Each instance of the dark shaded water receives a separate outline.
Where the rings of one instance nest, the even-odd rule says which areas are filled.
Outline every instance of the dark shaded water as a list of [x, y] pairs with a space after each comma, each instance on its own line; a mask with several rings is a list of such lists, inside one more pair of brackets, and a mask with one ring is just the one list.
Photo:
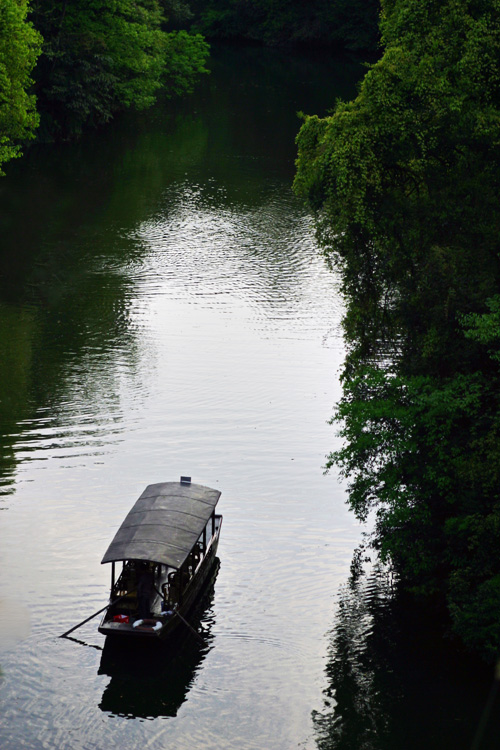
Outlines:
[[[0, 662], [2, 666], [0, 744], [2, 749], [152, 747], [256, 750], [316, 747], [325, 734], [328, 747], [378, 747], [387, 704], [366, 741], [363, 704], [358, 708], [358, 681], [338, 699], [337, 718], [354, 729], [332, 734], [322, 700], [342, 653], [338, 644], [329, 658], [327, 631], [358, 606], [351, 599], [338, 611], [333, 595], [348, 577], [351, 556], [362, 531], [345, 508], [345, 493], [334, 474], [322, 475], [323, 460], [337, 440], [326, 422], [340, 393], [338, 375], [343, 356], [337, 283], [318, 255], [309, 216], [291, 194], [297, 109], [324, 114], [338, 96], [353, 96], [360, 66], [263, 50], [214, 50], [212, 76], [186, 101], [128, 117], [74, 145], [34, 149], [28, 158], [9, 167], [9, 177], [0, 182], [0, 520]], [[56, 636], [104, 604], [110, 576], [100, 560], [119, 523], [147, 483], [175, 479], [181, 474], [222, 490], [223, 533], [219, 550], [222, 565], [210, 598], [197, 616], [204, 631], [203, 643], [187, 638], [176, 649], [130, 654], [105, 646], [93, 620], [75, 633], [73, 642]], [[461, 700], [463, 727], [476, 724], [478, 703], [465, 691]], [[384, 672], [384, 660], [358, 669], [359, 675]], [[347, 630], [346, 646], [367, 633]]]
[[425, 608], [398, 592], [390, 571], [378, 564], [365, 571], [358, 565], [346, 584], [341, 587], [335, 625], [331, 633], [330, 656], [327, 666], [328, 683], [323, 710], [314, 714], [319, 750], [352, 750], [357, 747], [366, 750], [410, 750], [452, 748], [492, 750], [500, 745], [500, 696], [493, 670], [460, 651], [447, 635], [442, 613]]

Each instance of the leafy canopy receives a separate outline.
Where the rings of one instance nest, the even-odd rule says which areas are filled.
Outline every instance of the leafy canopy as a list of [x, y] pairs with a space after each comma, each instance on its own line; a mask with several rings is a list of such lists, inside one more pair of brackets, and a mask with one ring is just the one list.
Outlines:
[[500, 261], [498, 196], [500, 173], [500, 0], [383, 0], [381, 24], [385, 53], [368, 71], [353, 102], [339, 102], [329, 118], [306, 117], [299, 134], [295, 189], [316, 212], [318, 235], [328, 261], [340, 269], [347, 310], [344, 323], [348, 349], [343, 378], [344, 395], [336, 413], [345, 447], [330, 456], [350, 480], [349, 504], [361, 520], [375, 513], [374, 545], [396, 565], [402, 581], [413, 590], [445, 597], [455, 631], [471, 646], [490, 658], [500, 645], [500, 502], [499, 490], [500, 437]]
[[291, 0], [196, 0], [192, 0], [191, 5], [194, 12], [195, 26], [210, 37], [243, 38], [266, 43], [271, 45], [296, 43], [335, 45], [355, 51], [376, 51], [378, 43], [378, 28], [377, 23], [379, 8], [378, 0]]
[[98, 125], [108, 121], [117, 110], [132, 107], [141, 110], [153, 105], [160, 89], [168, 94], [189, 92], [200, 73], [206, 72], [204, 65], [209, 47], [200, 36], [191, 36], [184, 32], [165, 32], [163, 28], [165, 21], [162, 5], [158, 0], [45, 0], [34, 0], [34, 22], [44, 38], [43, 53], [36, 72], [37, 88], [45, 137], [59, 136], [70, 137], [89, 125]]
[[20, 142], [33, 137], [38, 123], [38, 118], [35, 107], [35, 98], [30, 92], [31, 74], [40, 51], [41, 41], [40, 37], [27, 19], [28, 7], [27, 0], [3, 0], [0, 5], [0, 175], [4, 174], [1, 168], [7, 161], [20, 155]]

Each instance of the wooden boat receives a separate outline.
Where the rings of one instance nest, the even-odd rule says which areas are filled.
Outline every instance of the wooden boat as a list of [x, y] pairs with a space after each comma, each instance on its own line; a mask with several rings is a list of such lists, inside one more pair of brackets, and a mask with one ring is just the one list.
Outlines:
[[[214, 513], [221, 491], [191, 483], [191, 477], [181, 477], [180, 482], [168, 482], [149, 485], [136, 502], [121, 525], [102, 559], [102, 563], [111, 563], [111, 583], [110, 604], [99, 625], [98, 631], [108, 636], [128, 636], [136, 638], [166, 638], [182, 623], [188, 624], [186, 616], [196, 603], [214, 567], [223, 516]], [[117, 576], [116, 564], [123, 564]]]
[[[187, 699], [194, 677], [214, 645], [212, 629], [213, 621], [210, 617], [203, 625], [203, 639], [194, 638], [189, 629], [180, 627], [172, 637], [160, 641], [151, 638], [142, 640], [106, 637], [97, 674], [109, 676], [110, 680], [106, 682], [98, 708], [103, 712], [135, 718], [174, 717]], [[189, 613], [189, 622], [197, 631], [213, 602], [214, 585], [219, 565], [217, 557], [209, 578], [195, 606]]]

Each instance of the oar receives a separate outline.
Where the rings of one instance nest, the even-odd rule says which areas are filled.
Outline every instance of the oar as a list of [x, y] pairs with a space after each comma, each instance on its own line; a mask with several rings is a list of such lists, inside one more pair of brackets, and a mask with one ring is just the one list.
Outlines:
[[118, 602], [133, 592], [127, 592], [116, 599], [90, 616], [58, 637], [65, 637], [80, 627]]
[[183, 616], [176, 610], [175, 610], [173, 615], [177, 615], [181, 620], [193, 633], [203, 644], [204, 642], [203, 638], [200, 635]]

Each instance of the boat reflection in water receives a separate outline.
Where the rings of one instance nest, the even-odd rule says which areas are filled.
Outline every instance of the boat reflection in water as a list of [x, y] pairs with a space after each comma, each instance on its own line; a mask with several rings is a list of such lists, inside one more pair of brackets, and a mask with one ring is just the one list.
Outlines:
[[456, 750], [492, 750], [500, 746], [500, 697], [489, 705], [488, 696], [492, 697], [492, 669], [460, 651], [443, 633], [442, 618], [398, 594], [389, 572], [380, 565], [375, 565], [369, 574], [365, 574], [359, 564], [354, 564], [351, 577], [340, 593], [336, 624], [331, 634], [330, 657], [326, 670], [329, 685], [326, 691], [323, 711], [313, 713], [318, 750], [402, 750], [442, 750], [447, 747]]
[[178, 627], [174, 637], [166, 642], [155, 639], [135, 640], [132, 647], [119, 638], [107, 638], [103, 650], [98, 673], [108, 675], [112, 678], [104, 691], [99, 708], [104, 712], [119, 716], [147, 719], [161, 717], [174, 717], [185, 700], [206, 656], [213, 647], [212, 625], [213, 621], [212, 605], [215, 579], [220, 565], [217, 558], [213, 570], [213, 577], [206, 589], [206, 594], [190, 616], [189, 625], [201, 635], [197, 637], [187, 626]]

